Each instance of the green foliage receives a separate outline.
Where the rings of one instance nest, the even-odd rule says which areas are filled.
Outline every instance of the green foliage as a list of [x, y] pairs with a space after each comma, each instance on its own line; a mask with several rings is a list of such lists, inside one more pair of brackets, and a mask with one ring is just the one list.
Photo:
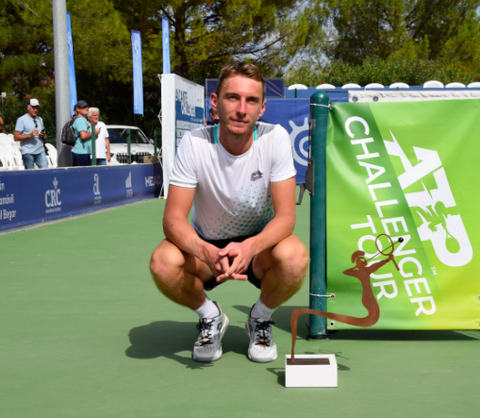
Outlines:
[[331, 23], [336, 33], [335, 42], [325, 46], [327, 57], [359, 65], [367, 56], [385, 59], [399, 50], [410, 40], [419, 43], [429, 40], [428, 59], [435, 60], [445, 55], [445, 47], [448, 42], [455, 44], [461, 40], [471, 42], [464, 36], [466, 27], [470, 25], [469, 30], [478, 31], [479, 22], [476, 10], [479, 6], [480, 2], [473, 0], [362, 0], [332, 0], [327, 1], [331, 15]]
[[[399, 80], [415, 86], [434, 79], [447, 83], [453, 81], [468, 83], [480, 77], [480, 23], [477, 11], [480, 1], [468, 0], [227, 0], [169, 0], [162, 2], [151, 0], [68, 0], [67, 9], [71, 14], [78, 97], [100, 108], [102, 119], [108, 123], [121, 123], [139, 125], [149, 137], [158, 134], [159, 125], [157, 115], [161, 108], [159, 75], [163, 68], [162, 17], [166, 17], [170, 25], [171, 72], [203, 85], [205, 78], [215, 78], [223, 66], [233, 60], [243, 59], [256, 63], [267, 77], [286, 77], [286, 84], [300, 83], [314, 85], [326, 82], [337, 85], [353, 82], [363, 85], [378, 81], [386, 86]], [[0, 0], [0, 90], [8, 94], [2, 112], [8, 132], [12, 132], [16, 118], [24, 113], [27, 100], [36, 96], [42, 103], [41, 113], [50, 138], [55, 138], [55, 102], [52, 4], [50, 0]], [[130, 35], [132, 29], [140, 31], [142, 39], [144, 98], [145, 116], [133, 115], [132, 58]]]
[[16, 94], [21, 98], [31, 95], [36, 87], [47, 88], [53, 84], [53, 68], [52, 33], [51, 29], [52, 23], [52, 15], [51, 4], [45, 0], [36, 2], [29, 0], [0, 0], [0, 7], [2, 11], [0, 18], [0, 87], [3, 91]]
[[411, 59], [402, 57], [383, 60], [378, 58], [367, 57], [361, 65], [345, 63], [338, 61], [333, 61], [326, 65], [314, 68], [306, 67], [295, 69], [289, 72], [285, 79], [287, 85], [298, 83], [313, 86], [325, 83], [342, 86], [348, 83], [354, 83], [364, 86], [370, 83], [379, 83], [387, 86], [396, 82], [403, 82], [413, 86], [423, 85], [426, 81], [433, 80], [441, 81], [444, 85], [455, 81], [467, 84], [477, 80], [474, 74], [457, 62], [445, 63], [427, 59]]
[[285, 66], [291, 58], [292, 52], [301, 49], [309, 32], [307, 25], [318, 24], [310, 15], [310, 22], [305, 21], [304, 15], [309, 9], [296, 10], [295, 8], [307, 2], [292, 0], [231, 0], [224, 2], [209, 0], [173, 0], [161, 3], [150, 0], [140, 2], [132, 1], [114, 0], [115, 7], [122, 12], [128, 26], [139, 30], [142, 35], [142, 41], [146, 54], [144, 60], [146, 73], [155, 74], [161, 72], [162, 64], [161, 33], [162, 17], [167, 17], [171, 29], [170, 42], [172, 72], [203, 85], [205, 78], [217, 77], [220, 69], [233, 59], [246, 58], [255, 62], [270, 74], [278, 72], [280, 67]]
[[340, 86], [349, 83], [366, 84], [376, 82], [386, 85], [399, 81], [405, 82], [410, 85], [420, 85], [429, 80], [438, 80], [446, 84], [453, 81], [468, 83], [480, 78], [480, 51], [477, 47], [480, 40], [480, 20], [477, 12], [480, 2], [472, 0], [406, 0], [330, 0], [325, 2], [324, 23], [329, 35], [321, 44], [321, 53], [332, 61], [320, 60], [318, 52], [315, 60], [304, 61], [290, 69], [286, 75], [286, 84], [300, 83], [315, 85], [324, 82]]

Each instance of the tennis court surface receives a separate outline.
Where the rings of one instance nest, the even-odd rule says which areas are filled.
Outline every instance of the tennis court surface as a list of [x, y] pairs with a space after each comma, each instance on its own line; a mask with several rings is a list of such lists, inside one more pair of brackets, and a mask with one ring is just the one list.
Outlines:
[[[285, 388], [285, 355], [290, 353], [290, 314], [293, 307], [308, 305], [308, 280], [301, 291], [275, 313], [274, 336], [280, 356], [274, 363], [254, 364], [246, 358], [248, 342], [244, 326], [250, 308], [258, 297], [258, 291], [246, 282], [228, 282], [209, 295], [218, 301], [230, 320], [230, 327], [223, 340], [224, 356], [216, 363], [195, 363], [190, 356], [196, 333], [197, 315], [170, 302], [157, 291], [148, 271], [149, 256], [163, 236], [161, 223], [165, 200], [150, 200], [138, 204], [32, 229], [0, 235], [0, 372], [0, 416], [5, 418], [196, 417], [260, 418], [281, 417], [471, 417], [478, 416], [480, 356], [480, 333], [476, 331], [338, 331], [325, 341], [306, 341], [308, 317], [300, 317], [296, 354], [336, 354], [338, 364], [338, 389]], [[308, 246], [309, 227], [309, 201], [307, 197], [298, 209], [296, 232]]]

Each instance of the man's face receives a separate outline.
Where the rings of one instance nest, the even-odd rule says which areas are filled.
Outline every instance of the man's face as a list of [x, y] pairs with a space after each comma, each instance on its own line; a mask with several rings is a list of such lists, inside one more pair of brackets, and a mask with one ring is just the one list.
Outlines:
[[77, 113], [82, 116], [86, 118], [87, 118], [88, 113], [89, 109], [89, 107], [84, 107], [86, 108], [77, 108]]
[[89, 122], [95, 124], [98, 122], [99, 118], [99, 113], [97, 112], [92, 112], [89, 118]]
[[257, 121], [265, 111], [266, 102], [263, 98], [263, 91], [261, 82], [245, 77], [237, 75], [233, 75], [225, 80], [218, 98], [214, 92], [211, 97], [213, 106], [218, 110], [219, 114], [220, 124], [231, 134], [237, 136], [241, 136], [252, 130]]
[[27, 105], [27, 111], [29, 115], [33, 118], [34, 118], [38, 115], [39, 109], [39, 108], [40, 107], [36, 106]]

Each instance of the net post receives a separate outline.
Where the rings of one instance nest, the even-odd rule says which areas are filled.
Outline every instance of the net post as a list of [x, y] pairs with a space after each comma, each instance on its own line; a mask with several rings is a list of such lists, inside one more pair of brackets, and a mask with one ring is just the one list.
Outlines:
[[[311, 190], [310, 225], [310, 252], [311, 256], [310, 275], [310, 294], [309, 305], [312, 310], [327, 311], [327, 297], [316, 297], [316, 295], [327, 295], [326, 282], [326, 147], [328, 116], [331, 108], [328, 95], [322, 91], [317, 91], [310, 97], [310, 152], [309, 169], [313, 174], [313, 178]], [[310, 314], [310, 321], [309, 338], [314, 339], [328, 338], [328, 333], [325, 318]]]

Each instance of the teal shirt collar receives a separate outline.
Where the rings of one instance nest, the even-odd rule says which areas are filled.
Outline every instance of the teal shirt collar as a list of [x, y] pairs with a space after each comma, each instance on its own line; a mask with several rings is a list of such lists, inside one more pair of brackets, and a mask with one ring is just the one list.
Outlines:
[[[214, 126], [214, 140], [215, 144], [217, 144], [219, 143], [219, 139], [218, 132], [219, 124]], [[257, 127], [256, 125], [254, 126], [253, 141], [255, 141], [257, 140]]]

